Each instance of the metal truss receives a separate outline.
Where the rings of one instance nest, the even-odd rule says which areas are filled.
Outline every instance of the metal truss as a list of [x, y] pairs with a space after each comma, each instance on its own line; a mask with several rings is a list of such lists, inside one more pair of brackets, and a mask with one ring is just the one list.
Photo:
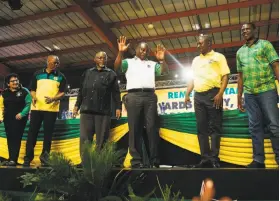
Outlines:
[[[172, 80], [156, 81], [156, 89], [171, 88], [186, 87], [187, 85], [187, 81], [182, 79], [178, 79], [176, 80]], [[70, 89], [66, 94], [66, 96], [77, 96], [78, 94], [78, 88], [74, 89]], [[229, 78], [229, 83], [236, 83], [238, 78], [238, 74], [231, 74]], [[119, 84], [120, 90], [123, 91], [121, 92], [126, 91], [126, 84]]]

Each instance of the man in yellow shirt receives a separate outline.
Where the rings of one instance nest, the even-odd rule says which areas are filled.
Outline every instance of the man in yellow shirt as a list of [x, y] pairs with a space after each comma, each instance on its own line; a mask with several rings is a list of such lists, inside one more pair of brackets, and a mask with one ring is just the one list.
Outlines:
[[27, 139], [26, 146], [26, 154], [24, 158], [24, 162], [23, 166], [29, 166], [34, 157], [34, 148], [36, 144], [37, 139], [39, 130], [41, 126], [42, 122], [44, 122], [44, 137], [43, 148], [42, 152], [40, 156], [41, 165], [43, 166], [47, 165], [47, 163], [51, 147], [52, 137], [57, 116], [59, 110], [60, 100], [64, 95], [65, 91], [66, 83], [66, 79], [64, 75], [57, 69], [60, 63], [58, 57], [54, 55], [49, 55], [47, 59], [47, 67], [43, 69], [37, 71], [33, 76], [31, 82], [31, 92], [32, 100], [31, 111], [30, 126]]
[[[230, 72], [226, 59], [222, 54], [215, 52], [212, 48], [212, 40], [210, 36], [206, 35], [200, 35], [197, 46], [200, 52], [199, 56], [195, 57], [192, 63], [193, 79], [189, 80], [185, 99], [185, 103], [190, 102], [190, 94], [193, 90], [195, 91], [194, 100], [194, 105], [197, 124], [197, 132], [201, 155], [201, 163], [191, 166], [194, 168], [198, 168], [211, 167], [218, 168], [220, 167], [219, 160], [220, 139], [222, 131], [223, 94], [225, 89], [226, 89], [228, 81], [228, 76]], [[211, 147], [209, 141], [209, 135], [211, 138]]]

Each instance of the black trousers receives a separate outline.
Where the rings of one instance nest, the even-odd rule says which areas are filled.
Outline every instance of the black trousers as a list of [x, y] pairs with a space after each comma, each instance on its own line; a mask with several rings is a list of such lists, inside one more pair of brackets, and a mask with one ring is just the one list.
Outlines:
[[51, 145], [54, 128], [57, 117], [57, 112], [40, 111], [32, 110], [31, 113], [30, 125], [26, 146], [26, 155], [24, 159], [26, 161], [32, 161], [34, 157], [34, 147], [35, 147], [38, 135], [42, 122], [44, 122], [43, 124], [44, 134], [43, 149], [41, 155], [41, 156], [45, 156], [45, 153], [49, 154], [51, 149]]
[[[194, 102], [195, 112], [197, 123], [198, 138], [199, 142], [201, 155], [202, 157], [202, 161], [208, 161], [206, 160], [215, 161], [219, 161], [218, 157], [220, 148], [220, 139], [222, 132], [222, 120], [223, 108], [216, 109], [213, 105], [213, 99], [217, 94], [220, 88], [213, 88], [208, 91], [204, 92], [196, 92], [194, 96]], [[211, 146], [210, 148], [209, 135], [211, 139]]]
[[9, 161], [12, 161], [17, 162], [21, 145], [21, 142], [24, 131], [27, 121], [27, 117], [25, 117], [20, 120], [16, 120], [15, 117], [15, 116], [11, 117], [4, 117], [4, 125], [7, 138], [7, 142], [9, 155]]
[[153, 92], [129, 92], [126, 97], [126, 107], [128, 115], [129, 137], [129, 151], [132, 157], [131, 164], [132, 166], [141, 163], [143, 163], [142, 158], [142, 146], [143, 140], [142, 141], [143, 128], [145, 124], [149, 150], [148, 148], [148, 152], [150, 160], [150, 164], [159, 163], [158, 152], [159, 135], [157, 131], [156, 121], [157, 115], [157, 95]]
[[91, 114], [81, 113], [80, 120], [80, 154], [82, 159], [83, 144], [88, 141], [88, 142], [92, 142], [93, 140], [93, 134], [96, 133], [96, 143], [97, 149], [101, 149], [104, 143], [108, 140], [110, 133], [110, 131], [111, 117], [107, 115]]

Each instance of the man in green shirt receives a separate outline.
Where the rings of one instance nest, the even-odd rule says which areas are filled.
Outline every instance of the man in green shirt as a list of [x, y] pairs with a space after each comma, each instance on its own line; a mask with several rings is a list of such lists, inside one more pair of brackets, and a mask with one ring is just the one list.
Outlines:
[[242, 105], [242, 94], [244, 89], [245, 106], [248, 114], [249, 122], [249, 131], [252, 136], [253, 150], [253, 162], [248, 165], [249, 168], [265, 168], [264, 159], [265, 161], [264, 146], [264, 128], [267, 127], [269, 132], [271, 141], [277, 164], [279, 159], [279, 110], [277, 105], [278, 101], [278, 96], [275, 81], [275, 77], [279, 82], [279, 59], [277, 54], [271, 43], [268, 41], [259, 39], [254, 36], [256, 28], [253, 23], [247, 23], [242, 26], [241, 32], [246, 42], [238, 51], [236, 56], [237, 62], [237, 70], [239, 75], [238, 84], [238, 107], [241, 111], [245, 111]]
[[157, 112], [157, 97], [155, 93], [155, 75], [161, 75], [162, 73], [167, 71], [167, 66], [165, 62], [165, 48], [161, 45], [157, 45], [157, 49], [155, 56], [158, 62], [155, 62], [147, 59], [149, 52], [149, 48], [148, 44], [143, 42], [138, 44], [136, 48], [136, 54], [134, 58], [123, 59], [124, 52], [128, 50], [129, 44], [126, 44], [126, 37], [121, 36], [118, 41], [118, 45], [119, 51], [116, 59], [114, 65], [116, 71], [120, 68], [126, 76], [127, 82], [126, 86], [128, 93], [126, 97], [126, 107], [128, 116], [129, 136], [129, 151], [132, 157], [131, 164], [133, 168], [142, 168], [145, 166], [143, 163], [141, 151], [142, 145], [141, 135], [145, 124], [149, 147], [149, 155], [151, 166], [155, 167], [159, 167], [159, 160], [157, 148], [158, 140], [159, 136], [158, 135], [156, 126]]

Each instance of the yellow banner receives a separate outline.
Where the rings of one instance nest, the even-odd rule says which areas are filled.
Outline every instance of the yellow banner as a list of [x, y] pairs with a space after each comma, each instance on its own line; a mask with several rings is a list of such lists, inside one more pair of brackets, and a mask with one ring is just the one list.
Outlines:
[[[186, 88], [171, 88], [169, 89], [159, 89], [155, 92], [158, 98], [158, 111], [159, 115], [170, 114], [181, 113], [190, 112], [194, 112], [193, 97], [193, 91], [190, 96], [191, 100], [191, 103], [185, 104], [184, 102], [185, 98]], [[225, 91], [223, 98], [224, 99], [223, 104], [224, 110], [233, 110], [237, 108], [237, 84], [228, 84], [228, 86]], [[76, 97], [70, 97], [69, 100], [69, 113], [73, 112], [74, 105], [76, 101]], [[123, 117], [127, 117], [127, 112], [123, 104], [122, 109], [122, 115]], [[126, 93], [127, 92], [124, 92], [120, 94], [122, 98]], [[79, 116], [76, 117], [79, 118]]]
[[[186, 88], [171, 88], [169, 89], [159, 89], [155, 92], [158, 98], [158, 111], [159, 115], [170, 114], [181, 113], [190, 112], [194, 112], [193, 97], [193, 91], [190, 96], [191, 100], [191, 102], [186, 105], [184, 101], [185, 99]], [[224, 110], [232, 110], [237, 109], [237, 84], [228, 84], [228, 85], [224, 93], [223, 100], [224, 98], [223, 104]], [[125, 108], [123, 104], [123, 108], [122, 115], [124, 117], [128, 116]], [[126, 92], [125, 92], [120, 95], [122, 96], [126, 94]]]

